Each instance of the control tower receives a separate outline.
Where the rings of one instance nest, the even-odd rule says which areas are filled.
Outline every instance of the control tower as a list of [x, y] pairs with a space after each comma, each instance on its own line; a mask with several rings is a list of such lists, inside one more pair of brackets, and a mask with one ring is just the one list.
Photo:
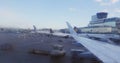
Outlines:
[[85, 27], [81, 28], [81, 31], [86, 33], [87, 32], [92, 33], [90, 32], [95, 33], [120, 33], [120, 18], [118, 17], [114, 17], [108, 18], [108, 13], [106, 12], [98, 12], [98, 14], [97, 12], [95, 16], [94, 14], [91, 18], [91, 20], [87, 27]]
[[96, 14], [98, 19], [102, 19], [107, 18], [108, 13], [106, 12], [100, 12]]

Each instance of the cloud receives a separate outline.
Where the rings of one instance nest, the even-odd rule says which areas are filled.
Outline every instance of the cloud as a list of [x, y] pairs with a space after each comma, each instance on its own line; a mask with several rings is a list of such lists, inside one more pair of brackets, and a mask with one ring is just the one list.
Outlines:
[[118, 8], [113, 11], [115, 12], [120, 13], [120, 8], [119, 10]]
[[107, 12], [109, 14], [108, 17], [118, 17], [119, 16], [120, 18], [120, 8], [115, 8], [109, 9], [111, 8], [105, 8], [105, 9], [98, 11], [101, 12]]
[[111, 0], [111, 4], [112, 2], [113, 4], [119, 2], [119, 0]]
[[12, 10], [8, 9], [0, 9], [0, 17], [7, 20], [19, 21], [23, 20], [23, 17], [18, 13], [20, 12], [16, 12]]
[[94, 0], [97, 2], [102, 6], [107, 6], [115, 4], [119, 2], [120, 0]]
[[21, 14], [21, 13], [11, 9], [7, 8], [1, 8], [0, 11], [0, 21], [1, 19], [0, 25], [7, 26], [14, 27], [18, 26], [16, 27], [23, 27], [21, 28], [28, 27], [30, 26], [29, 20], [24, 17], [24, 14]]
[[70, 11], [74, 12], [78, 10], [75, 8], [69, 8], [69, 12]]
[[120, 9], [117, 10], [115, 11], [120, 13]]
[[102, 2], [104, 0], [96, 0], [96, 2]]
[[14, 12], [10, 10], [6, 9], [0, 9], [0, 17], [8, 19], [14, 19], [18, 18], [18, 15]]
[[108, 9], [104, 9], [99, 12], [109, 12], [109, 10]]

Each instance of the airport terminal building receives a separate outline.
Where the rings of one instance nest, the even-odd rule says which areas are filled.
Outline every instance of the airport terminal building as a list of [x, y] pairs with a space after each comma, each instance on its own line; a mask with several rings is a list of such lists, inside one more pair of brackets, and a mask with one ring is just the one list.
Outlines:
[[80, 31], [83, 33], [120, 33], [120, 18], [118, 17], [107, 18], [108, 13], [104, 12], [101, 12], [97, 13], [97, 14], [92, 16], [91, 19], [91, 20], [87, 27], [80, 28]]

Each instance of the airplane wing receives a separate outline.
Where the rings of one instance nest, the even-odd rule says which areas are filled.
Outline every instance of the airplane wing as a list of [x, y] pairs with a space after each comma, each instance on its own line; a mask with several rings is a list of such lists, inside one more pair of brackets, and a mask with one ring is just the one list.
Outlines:
[[85, 47], [98, 58], [104, 63], [120, 63], [120, 49], [119, 51], [120, 47], [115, 45], [114, 45], [102, 42], [93, 40], [86, 38], [78, 36], [77, 35], [77, 34], [73, 29], [71, 25], [67, 22], [66, 22], [69, 29], [71, 35], [76, 41], [80, 43]]

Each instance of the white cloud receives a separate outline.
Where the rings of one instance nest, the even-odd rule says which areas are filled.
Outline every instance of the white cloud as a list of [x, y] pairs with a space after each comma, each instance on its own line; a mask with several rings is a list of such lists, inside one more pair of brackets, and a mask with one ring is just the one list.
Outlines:
[[68, 8], [70, 9], [68, 10], [73, 12], [78, 10], [75, 8]]
[[108, 8], [104, 9], [98, 12], [107, 12], [109, 14], [108, 17], [116, 17], [120, 16], [120, 8], [115, 8], [109, 9], [111, 8]]
[[117, 10], [115, 11], [120, 13], [120, 9]]
[[108, 9], [104, 9], [99, 12], [109, 12], [109, 10]]
[[8, 19], [16, 19], [18, 17], [16, 13], [11, 11], [12, 10], [4, 9], [0, 9], [0, 17]]
[[14, 27], [18, 26], [16, 27], [23, 27], [21, 28], [25, 27], [29, 27], [31, 25], [27, 22], [29, 22], [28, 19], [24, 18], [24, 14], [20, 14], [20, 13], [15, 11], [8, 8], [1, 8], [0, 11], [0, 21], [1, 19], [0, 25], [7, 26]]
[[119, 2], [119, 0], [111, 0], [111, 1], [113, 4]]
[[114, 12], [120, 13], [120, 9], [115, 9]]
[[101, 5], [103, 6], [107, 6], [115, 4], [119, 2], [120, 0], [94, 0], [97, 2]]
[[96, 2], [102, 2], [104, 0], [96, 0]]

